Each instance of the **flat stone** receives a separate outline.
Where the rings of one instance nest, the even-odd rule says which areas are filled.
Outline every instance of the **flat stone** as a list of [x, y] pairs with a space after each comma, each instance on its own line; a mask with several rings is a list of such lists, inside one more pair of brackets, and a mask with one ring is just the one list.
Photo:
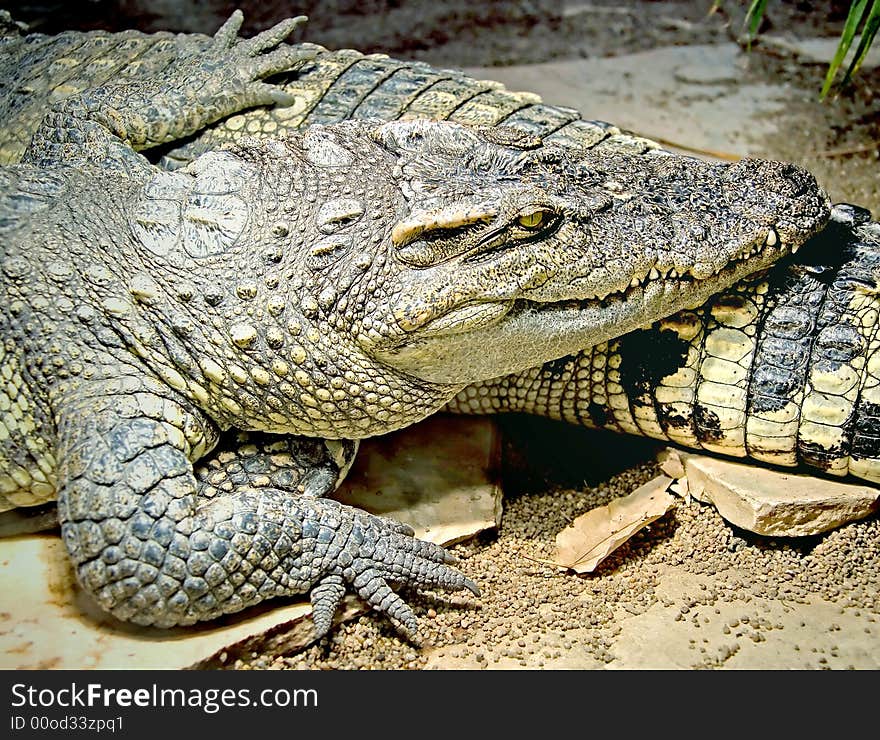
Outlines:
[[456, 543], [499, 525], [501, 516], [502, 492], [493, 479], [492, 470], [497, 467], [498, 444], [494, 422], [484, 417], [466, 417], [438, 414], [404, 430], [364, 441], [347, 480], [340, 487], [334, 497], [343, 502], [408, 524], [414, 528], [417, 537], [444, 545]]
[[727, 521], [749, 531], [768, 536], [801, 536], [818, 534], [872, 514], [880, 504], [880, 490], [868, 485], [821, 478], [677, 451], [683, 465], [689, 494], [700, 501], [713, 504]]
[[[835, 37], [821, 38], [807, 38], [803, 39], [773, 35], [762, 34], [759, 38], [759, 44], [775, 47], [796, 55], [800, 61], [823, 64], [827, 65], [833, 58], [838, 48], [839, 38]], [[880, 49], [875, 42], [869, 50], [862, 64], [862, 69], [866, 70], [880, 66]], [[842, 66], [843, 70], [847, 68], [858, 46], [860, 37], [856, 36], [853, 40], [850, 49], [843, 62]]]
[[[221, 667], [239, 657], [290, 652], [312, 642], [311, 605], [305, 600], [272, 600], [241, 613], [191, 627], [161, 630], [123, 623], [104, 612], [80, 589], [61, 539], [55, 533], [27, 535], [0, 540], [0, 669], [160, 668]], [[348, 479], [338, 493], [340, 499], [410, 524], [419, 537], [447, 545], [498, 524], [501, 510], [501, 493], [493, 478], [498, 447], [494, 423], [488, 418], [437, 416], [408, 429], [364, 443]], [[365, 611], [361, 602], [349, 596], [342, 605], [337, 620], [349, 619]]]

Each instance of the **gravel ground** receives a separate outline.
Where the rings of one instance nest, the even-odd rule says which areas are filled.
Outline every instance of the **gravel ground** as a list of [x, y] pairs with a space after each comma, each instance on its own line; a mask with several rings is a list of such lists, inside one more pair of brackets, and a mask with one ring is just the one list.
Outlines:
[[[553, 490], [507, 497], [500, 536], [455, 547], [463, 568], [483, 589], [483, 598], [409, 596], [419, 616], [424, 643], [420, 650], [398, 638], [385, 620], [370, 614], [341, 626], [329, 638], [293, 656], [262, 656], [238, 661], [229, 667], [262, 669], [573, 668], [615, 667], [625, 642], [623, 619], [653, 611], [660, 613], [664, 631], [679, 624], [689, 632], [686, 667], [709, 668], [723, 665], [746, 645], [766, 642], [769, 632], [806, 626], [798, 611], [817, 600], [829, 604], [827, 630], [833, 634], [848, 614], [859, 619], [860, 638], [871, 650], [880, 646], [880, 522], [877, 517], [845, 527], [824, 536], [789, 540], [761, 538], [731, 527], [709, 506], [679, 501], [674, 511], [642, 531], [605, 561], [595, 575], [581, 579], [533, 561], [553, 557], [555, 534], [579, 514], [630, 492], [659, 473], [653, 463], [642, 463], [588, 488]], [[831, 636], [827, 641], [802, 640], [803, 657], [794, 665], [769, 656], [767, 667], [838, 668], [853, 667]], [[669, 579], [688, 585], [684, 593], [669, 588]], [[655, 658], [654, 668], [667, 664]]]

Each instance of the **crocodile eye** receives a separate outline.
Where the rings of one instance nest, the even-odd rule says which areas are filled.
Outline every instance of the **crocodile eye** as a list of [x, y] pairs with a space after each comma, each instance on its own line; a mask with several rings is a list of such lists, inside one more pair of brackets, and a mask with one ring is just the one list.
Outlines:
[[517, 220], [518, 225], [529, 230], [535, 230], [545, 227], [555, 217], [554, 213], [544, 210], [537, 210], [519, 216]]

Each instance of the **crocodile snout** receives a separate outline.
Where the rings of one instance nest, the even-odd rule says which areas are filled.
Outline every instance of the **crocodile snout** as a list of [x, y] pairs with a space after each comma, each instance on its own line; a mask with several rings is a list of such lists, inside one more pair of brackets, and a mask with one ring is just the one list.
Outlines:
[[786, 243], [798, 244], [810, 236], [825, 224], [830, 214], [830, 200], [811, 173], [800, 167], [790, 163], [746, 158], [731, 166], [728, 172], [726, 191], [730, 201], [743, 217], [757, 224], [774, 227]]
[[803, 195], [815, 194], [820, 189], [814, 176], [806, 170], [792, 163], [746, 158], [731, 166], [731, 174], [737, 178], [741, 178], [753, 182], [759, 189], [769, 191], [783, 197], [794, 198]]

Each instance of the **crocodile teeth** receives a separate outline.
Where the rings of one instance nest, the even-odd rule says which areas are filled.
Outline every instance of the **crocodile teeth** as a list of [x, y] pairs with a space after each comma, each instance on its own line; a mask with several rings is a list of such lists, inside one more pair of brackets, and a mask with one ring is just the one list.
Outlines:
[[774, 229], [771, 228], [768, 233], [765, 242], [769, 246], [774, 246], [778, 242], [778, 238], [777, 234]]
[[791, 254], [796, 254], [800, 248], [801, 244], [796, 244], [791, 247]]
[[679, 274], [675, 268], [671, 268], [668, 274], [669, 279], [670, 278], [678, 278]]
[[637, 277], [633, 277], [630, 283], [630, 288], [635, 288], [641, 285], [641, 280]]
[[649, 273], [648, 278], [651, 279], [658, 279], [660, 276], [660, 274], [656, 268], [657, 267], [652, 267]]

